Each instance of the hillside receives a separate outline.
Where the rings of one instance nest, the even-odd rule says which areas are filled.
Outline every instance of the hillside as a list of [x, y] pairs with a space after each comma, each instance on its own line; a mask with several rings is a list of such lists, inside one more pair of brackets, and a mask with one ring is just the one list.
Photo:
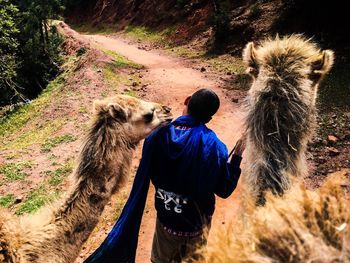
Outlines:
[[[350, 42], [346, 33], [346, 11], [340, 4], [328, 6], [313, 0], [303, 4], [302, 0], [274, 1], [224, 1], [218, 0], [206, 1], [170, 0], [163, 1], [137, 0], [74, 0], [66, 8], [68, 25], [61, 22], [58, 27], [64, 39], [62, 46], [64, 63], [57, 76], [38, 97], [28, 103], [10, 107], [0, 112], [0, 206], [9, 209], [12, 214], [23, 215], [33, 212], [63, 195], [70, 182], [69, 176], [74, 168], [81, 142], [89, 124], [93, 100], [117, 94], [123, 94], [156, 101], [171, 106], [176, 116], [180, 115], [184, 98], [199, 87], [213, 87], [222, 100], [222, 108], [210, 125], [230, 149], [241, 134], [241, 125], [244, 114], [242, 106], [251, 80], [245, 73], [245, 67], [241, 59], [242, 48], [249, 41], [276, 34], [301, 33], [314, 38], [324, 48], [330, 48], [336, 51], [336, 65], [320, 87], [318, 127], [313, 143], [309, 147], [309, 162], [310, 174], [305, 180], [307, 187], [312, 189], [320, 187], [329, 175], [339, 170], [349, 175], [350, 161]], [[87, 242], [77, 262], [82, 262], [100, 244], [118, 217], [128, 195], [140, 157], [141, 144], [136, 151], [129, 179], [123, 190], [111, 199], [98, 226]], [[155, 218], [153, 199], [148, 199], [142, 224], [137, 262], [148, 262]], [[219, 201], [213, 224], [213, 234], [234, 217], [238, 206], [237, 193], [225, 201]]]
[[[211, 28], [223, 34], [220, 40], [224, 42], [224, 52], [230, 52], [239, 53], [245, 43], [252, 40], [257, 40], [265, 36], [279, 34], [301, 33], [314, 38], [324, 48], [331, 48], [342, 54], [341, 60], [349, 61], [349, 48], [350, 38], [347, 33], [347, 12], [343, 2], [331, 4], [314, 0], [309, 1], [293, 0], [262, 0], [258, 1], [244, 0], [237, 1], [215, 0], [194, 1], [182, 0], [151, 1], [127, 0], [120, 1], [112, 0], [108, 1], [102, 0], [89, 0], [87, 1], [73, 1], [74, 5], [68, 12], [69, 21], [75, 23], [84, 23], [88, 22], [95, 26], [99, 26], [104, 23], [112, 25], [118, 29], [122, 29], [129, 25], [144, 26], [156, 29], [163, 29], [170, 26], [175, 28], [171, 37], [176, 42], [186, 42], [198, 36], [198, 34]], [[215, 37], [215, 33], [211, 37]]]

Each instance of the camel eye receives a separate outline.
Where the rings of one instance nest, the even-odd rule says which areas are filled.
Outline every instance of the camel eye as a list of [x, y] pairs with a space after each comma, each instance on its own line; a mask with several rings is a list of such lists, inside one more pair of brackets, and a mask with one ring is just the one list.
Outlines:
[[150, 123], [153, 119], [154, 115], [154, 111], [151, 112], [144, 115], [143, 116], [144, 119], [146, 123]]

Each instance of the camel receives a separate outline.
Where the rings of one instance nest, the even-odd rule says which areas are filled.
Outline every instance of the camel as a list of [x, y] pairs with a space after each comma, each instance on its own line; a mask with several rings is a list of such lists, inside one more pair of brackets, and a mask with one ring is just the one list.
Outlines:
[[306, 173], [305, 155], [307, 143], [312, 136], [315, 123], [317, 89], [322, 78], [331, 69], [334, 58], [333, 52], [329, 50], [320, 51], [315, 44], [299, 35], [293, 35], [287, 37], [263, 40], [257, 47], [252, 43], [248, 43], [243, 53], [243, 59], [248, 65], [248, 70], [254, 79], [249, 94], [248, 102], [247, 133], [248, 169], [243, 182], [243, 189], [250, 189], [243, 194], [242, 215], [215, 235], [207, 249], [207, 262], [215, 263], [238, 262], [265, 263], [284, 262], [350, 262], [350, 217], [348, 211], [350, 200], [343, 188], [346, 184], [338, 177], [332, 177], [320, 188], [315, 191], [307, 190], [302, 181], [293, 179]]
[[120, 189], [127, 176], [135, 146], [155, 129], [168, 123], [171, 119], [170, 109], [157, 103], [147, 102], [128, 96], [119, 95], [114, 97], [94, 102], [94, 115], [92, 124], [83, 144], [73, 178], [74, 183], [64, 199], [49, 207], [45, 208], [35, 215], [17, 218], [0, 216], [0, 262], [13, 263], [25, 263], [29, 262], [44, 263], [70, 263], [74, 262], [82, 246], [98, 222], [100, 216], [113, 193]]
[[244, 185], [248, 187], [250, 194], [254, 195], [257, 204], [262, 206], [265, 202], [265, 195], [268, 190], [277, 195], [283, 195], [291, 186], [291, 181], [295, 178], [301, 177], [307, 173], [306, 157], [305, 156], [307, 144], [312, 138], [316, 124], [316, 100], [319, 83], [325, 75], [332, 68], [334, 57], [332, 50], [320, 50], [315, 43], [299, 35], [293, 35], [280, 38], [266, 39], [255, 46], [253, 42], [248, 43], [243, 52], [243, 60], [247, 64], [249, 73], [254, 79], [248, 94], [247, 117], [245, 122], [247, 130], [247, 156], [249, 167]]
[[274, 195], [269, 192], [266, 196], [267, 201], [264, 207], [250, 207], [250, 211], [245, 211], [249, 216], [240, 218], [229, 224], [213, 237], [207, 250], [207, 262], [214, 263], [225, 263], [229, 262], [242, 263], [289, 263], [306, 262], [319, 263], [350, 262], [350, 216], [349, 212], [350, 200], [347, 192], [343, 188], [344, 184], [349, 186], [346, 174], [350, 174], [350, 169], [337, 174], [331, 175], [326, 183], [320, 188], [315, 191], [308, 190], [301, 184], [296, 184], [281, 197]]

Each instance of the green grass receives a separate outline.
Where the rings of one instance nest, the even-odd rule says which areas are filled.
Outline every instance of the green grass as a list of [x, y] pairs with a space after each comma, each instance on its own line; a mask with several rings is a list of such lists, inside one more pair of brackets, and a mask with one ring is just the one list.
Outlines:
[[220, 71], [229, 72], [237, 74], [241, 74], [245, 72], [246, 68], [246, 67], [242, 59], [228, 55], [222, 56], [212, 56], [206, 55], [202, 58], [204, 58], [204, 60], [216, 70]]
[[[118, 89], [120, 84], [121, 74], [119, 74], [116, 70], [116, 66], [115, 68], [114, 64], [109, 64], [105, 66], [102, 71], [103, 73], [104, 80], [107, 82], [109, 87], [114, 91], [118, 92]], [[104, 97], [103, 95], [102, 97]], [[107, 97], [107, 94], [106, 95]]]
[[[126, 86], [132, 86], [133, 81], [134, 82], [139, 83], [140, 79], [137, 74], [133, 74], [127, 75], [123, 74], [119, 74], [117, 70], [118, 68], [113, 64], [109, 64], [103, 68], [103, 75], [109, 87], [114, 91], [118, 92], [121, 85]], [[100, 96], [104, 97], [108, 96], [108, 93], [104, 90]]]
[[124, 94], [132, 97], [137, 97], [137, 93], [133, 90], [129, 90], [131, 91], [128, 91]]
[[117, 30], [118, 29], [114, 26], [109, 24], [100, 24], [93, 26], [92, 24], [86, 23], [82, 23], [84, 24], [74, 25], [72, 27], [73, 29], [81, 33], [88, 34], [111, 34], [116, 32]]
[[67, 143], [75, 141], [77, 138], [77, 137], [71, 134], [67, 134], [53, 138], [48, 139], [42, 144], [41, 149], [42, 152], [49, 152], [55, 147], [60, 144], [65, 143]]
[[13, 194], [8, 194], [4, 196], [0, 196], [0, 206], [3, 207], [7, 208], [13, 205], [15, 201], [15, 198]]
[[48, 181], [47, 179], [48, 184], [52, 186], [56, 186], [62, 183], [63, 181], [73, 170], [74, 161], [72, 160], [70, 160], [63, 166], [53, 171], [48, 171], [47, 173], [49, 176]]
[[[133, 62], [129, 60], [123, 56], [113, 51], [100, 48], [100, 50], [113, 59], [113, 63], [108, 63], [104, 66], [102, 70], [104, 78], [112, 91], [119, 92], [119, 85], [125, 85], [130, 86], [134, 81], [138, 82], [139, 78], [135, 75], [126, 75], [120, 74], [118, 70], [125, 68], [139, 70], [143, 68], [144, 66]], [[107, 97], [109, 92], [103, 91], [101, 94], [102, 97]]]
[[5, 146], [4, 144], [3, 149], [23, 149], [31, 145], [39, 143], [40, 144], [45, 141], [50, 137], [58, 130], [63, 126], [64, 122], [64, 120], [59, 118], [49, 122], [47, 122], [34, 129], [29, 130], [24, 132], [13, 140], [9, 142]]
[[38, 188], [33, 190], [29, 193], [24, 201], [18, 208], [16, 211], [16, 215], [21, 215], [27, 213], [33, 213], [37, 211], [43, 206], [57, 199], [60, 194], [60, 190], [52, 190], [48, 188], [46, 184], [41, 184]]
[[139, 39], [139, 40], [154, 43], [160, 43], [165, 41], [168, 36], [172, 34], [176, 30], [176, 26], [170, 27], [167, 28], [160, 31], [156, 31], [144, 26], [133, 26], [129, 25], [131, 26], [126, 27], [125, 32], [128, 36]]
[[143, 67], [142, 65], [135, 63], [129, 60], [123, 56], [113, 51], [101, 48], [99, 49], [106, 54], [108, 56], [112, 57], [114, 61], [113, 66], [116, 68], [127, 68], [142, 69]]
[[4, 181], [7, 182], [12, 182], [22, 180], [26, 178], [27, 177], [27, 173], [24, 172], [24, 169], [33, 167], [31, 166], [33, 165], [29, 162], [21, 162], [17, 163], [8, 163], [0, 166], [0, 175], [1, 173], [4, 177]]
[[63, 120], [56, 119], [51, 122], [46, 122], [32, 130], [22, 131], [26, 124], [34, 121], [41, 116], [43, 112], [53, 101], [57, 101], [64, 96], [59, 90], [65, 83], [65, 79], [72, 73], [75, 64], [76, 58], [70, 58], [64, 65], [65, 71], [54, 80], [48, 84], [48, 85], [38, 97], [29, 104], [25, 104], [14, 111], [5, 118], [0, 119], [0, 150], [11, 149], [22, 149], [35, 143], [41, 143], [62, 125]]

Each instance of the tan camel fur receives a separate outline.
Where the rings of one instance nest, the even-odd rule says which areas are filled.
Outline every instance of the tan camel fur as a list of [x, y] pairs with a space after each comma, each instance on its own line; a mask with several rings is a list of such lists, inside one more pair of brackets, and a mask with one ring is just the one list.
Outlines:
[[171, 120], [170, 109], [155, 103], [147, 102], [131, 97], [122, 95], [111, 98], [94, 102], [94, 115], [91, 127], [85, 139], [74, 175], [74, 183], [64, 198], [52, 207], [46, 208], [36, 215], [30, 216], [4, 218], [2, 213], [0, 217], [0, 262], [25, 263], [29, 262], [42, 263], [73, 263], [78, 255], [81, 248], [98, 222], [100, 216], [111, 195], [119, 189], [128, 173], [133, 151], [138, 142], [147, 136], [156, 128], [167, 123]]
[[348, 191], [344, 191], [343, 185], [348, 185], [348, 180], [344, 174], [349, 173], [350, 169], [346, 171], [338, 172], [334, 176], [330, 176], [328, 181], [320, 188], [315, 191], [308, 190], [300, 184], [296, 184], [282, 197], [277, 196], [267, 193], [266, 197], [267, 201], [265, 206], [256, 208], [253, 204], [244, 212], [249, 214], [227, 225], [212, 238], [207, 249], [207, 262], [214, 263], [226, 263], [230, 262], [241, 263], [331, 263], [339, 262], [344, 263], [350, 262], [350, 215], [349, 210], [350, 202]]
[[290, 188], [292, 176], [299, 177], [307, 172], [305, 155], [307, 144], [312, 137], [316, 121], [316, 102], [318, 86], [322, 78], [331, 68], [333, 64], [333, 52], [329, 50], [322, 51], [312, 42], [299, 35], [264, 40], [256, 46], [252, 43], [248, 43], [243, 53], [243, 58], [248, 66], [248, 71], [253, 77], [253, 82], [248, 94], [248, 113], [246, 121], [247, 133], [247, 149], [249, 168], [244, 179], [244, 184], [255, 197], [257, 204], [263, 205], [265, 201], [265, 194], [268, 190], [277, 195], [283, 195], [286, 190]]

